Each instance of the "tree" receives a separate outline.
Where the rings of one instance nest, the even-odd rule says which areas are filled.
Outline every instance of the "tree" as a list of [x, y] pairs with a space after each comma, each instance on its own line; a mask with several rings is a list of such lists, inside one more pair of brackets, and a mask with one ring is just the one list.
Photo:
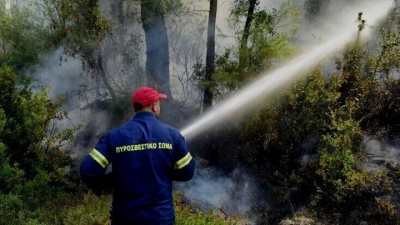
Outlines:
[[170, 90], [169, 61], [169, 53], [168, 38], [165, 20], [165, 7], [161, 1], [153, 0], [141, 0], [141, 15], [142, 25], [145, 33], [146, 41], [146, 72], [148, 76], [148, 83], [149, 85], [170, 96], [171, 91]]
[[63, 0], [45, 0], [36, 3], [50, 22], [49, 26], [51, 31], [50, 43], [53, 47], [64, 46], [64, 50], [67, 55], [74, 57], [80, 57], [82, 60], [86, 71], [93, 72], [101, 78], [106, 88], [113, 99], [116, 99], [116, 95], [113, 87], [110, 83], [107, 76], [102, 54], [100, 50], [102, 40], [106, 34], [110, 32], [110, 28], [108, 23], [101, 14], [98, 0], [88, 0], [90, 1], [76, 0], [69, 1]]
[[[296, 21], [298, 17], [298, 9], [288, 1], [282, 3], [278, 9], [272, 9], [270, 13], [265, 9], [262, 10], [257, 7], [257, 2], [244, 1], [244, 4], [238, 4], [232, 11], [229, 18], [230, 23], [236, 36], [237, 43], [236, 47], [229, 48], [222, 54], [217, 57], [216, 64], [216, 70], [214, 76], [214, 80], [217, 85], [215, 89], [217, 93], [215, 97], [220, 97], [231, 92], [236, 90], [258, 76], [261, 72], [269, 69], [273, 67], [273, 63], [277, 60], [293, 54], [295, 50], [292, 46], [290, 42], [296, 31]], [[252, 7], [255, 7], [253, 12]]]
[[50, 36], [40, 16], [30, 9], [25, 5], [21, 5], [12, 4], [9, 9], [6, 10], [5, 1], [1, 0], [0, 3], [0, 64], [6, 64], [22, 75], [22, 71], [23, 71], [39, 62], [40, 56], [47, 51], [47, 44], [46, 39]]
[[[297, 15], [297, 8], [285, 1], [280, 8], [274, 9], [270, 15], [265, 10], [255, 9], [254, 14], [256, 19], [252, 20], [249, 31], [247, 53], [243, 55], [248, 63], [243, 63], [243, 73], [239, 73], [239, 56], [241, 52], [240, 45], [243, 35], [244, 24], [249, 8], [247, 1], [238, 1], [244, 4], [238, 3], [237, 11], [232, 11], [231, 19], [232, 27], [238, 30], [233, 30], [237, 41], [234, 46], [230, 46], [221, 54], [216, 56], [215, 71], [212, 75], [213, 82], [210, 84], [205, 77], [205, 68], [200, 65], [196, 68], [199, 79], [199, 86], [203, 91], [206, 87], [211, 86], [214, 94], [214, 101], [218, 102], [227, 95], [235, 93], [239, 89], [257, 76], [262, 71], [272, 66], [274, 61], [293, 53], [294, 48], [291, 47], [290, 39], [294, 33], [292, 33], [295, 26], [291, 23]], [[238, 165], [243, 165], [242, 162], [250, 152], [257, 151], [246, 147], [248, 143], [239, 138], [244, 128], [244, 123], [230, 121], [229, 125], [217, 127], [208, 133], [198, 137], [192, 141], [194, 150], [198, 156], [207, 159], [210, 164], [214, 166], [220, 166], [228, 171]], [[259, 173], [265, 174], [267, 170], [259, 169], [255, 169], [254, 174]], [[283, 25], [286, 29], [282, 30]], [[261, 165], [264, 162], [259, 161]]]
[[204, 92], [203, 103], [203, 111], [212, 106], [213, 96], [213, 88], [211, 84], [213, 83], [213, 79], [212, 76], [214, 72], [215, 56], [215, 33], [216, 19], [218, 0], [210, 0], [210, 6], [208, 23], [207, 42], [206, 66], [204, 81], [210, 84], [210, 85], [205, 86]]
[[253, 21], [255, 8], [258, 3], [257, 0], [249, 0], [246, 2], [247, 3], [240, 6], [241, 3], [240, 0], [236, 6], [237, 10], [240, 10], [240, 7], [243, 7], [243, 5], [248, 5], [246, 20], [243, 30], [242, 36], [240, 41], [239, 58], [239, 63], [238, 67], [239, 73], [243, 73], [243, 66], [247, 64], [246, 62], [248, 58], [246, 55], [248, 54], [248, 50], [247, 46], [249, 37], [251, 33], [251, 25]]

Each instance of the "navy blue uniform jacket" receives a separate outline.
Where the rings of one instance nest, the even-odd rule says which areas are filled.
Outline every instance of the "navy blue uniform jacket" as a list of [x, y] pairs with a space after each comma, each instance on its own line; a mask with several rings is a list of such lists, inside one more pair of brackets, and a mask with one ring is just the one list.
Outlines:
[[89, 187], [94, 189], [99, 188], [103, 185], [107, 166], [112, 162], [112, 178], [111, 185], [113, 189], [113, 204], [112, 218], [113, 224], [158, 224], [174, 224], [175, 218], [172, 195], [172, 181], [186, 181], [193, 178], [195, 163], [188, 150], [183, 136], [176, 129], [161, 122], [152, 113], [142, 112], [135, 115], [133, 119], [121, 126], [106, 133], [88, 156], [84, 157], [80, 169], [82, 179]]

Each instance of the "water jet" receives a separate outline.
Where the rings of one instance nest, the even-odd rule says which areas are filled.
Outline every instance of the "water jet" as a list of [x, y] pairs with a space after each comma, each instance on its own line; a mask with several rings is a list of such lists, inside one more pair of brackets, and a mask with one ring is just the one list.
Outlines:
[[[340, 17], [342, 15], [337, 15], [332, 21], [337, 22], [334, 29], [324, 34], [325, 40], [318, 45], [290, 60], [275, 70], [261, 74], [259, 78], [243, 88], [225, 100], [219, 102], [187, 126], [181, 130], [184, 137], [188, 140], [209, 129], [221, 123], [226, 121], [244, 110], [250, 110], [249, 104], [250, 100], [252, 105], [271, 96], [276, 91], [281, 90], [302, 77], [312, 68], [325, 59], [344, 49], [347, 44], [353, 39], [355, 39], [358, 31], [358, 23], [352, 23], [347, 19]], [[372, 1], [360, 2], [352, 7], [344, 9], [341, 14], [349, 15], [355, 20], [361, 11], [363, 14], [363, 19], [367, 21], [367, 27], [360, 33], [365, 41], [371, 37], [374, 30], [372, 26], [377, 26], [382, 19], [384, 19], [394, 5], [395, 2], [391, 0], [376, 0]]]

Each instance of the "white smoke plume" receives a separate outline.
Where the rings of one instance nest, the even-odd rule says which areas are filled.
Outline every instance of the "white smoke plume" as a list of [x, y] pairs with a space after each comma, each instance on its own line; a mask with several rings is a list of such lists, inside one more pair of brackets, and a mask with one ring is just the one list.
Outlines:
[[213, 209], [227, 217], [234, 216], [240, 216], [245, 218], [249, 221], [256, 220], [253, 210], [258, 207], [261, 201], [260, 191], [254, 179], [242, 169], [238, 168], [228, 174], [220, 172], [216, 168], [204, 167], [197, 160], [196, 171], [194, 178], [191, 181], [182, 183], [179, 182], [175, 183], [175, 187], [180, 190], [181, 190], [188, 202], [201, 210], [206, 211], [210, 209]]
[[71, 57], [68, 57], [63, 53], [64, 49], [62, 48], [58, 48], [53, 52], [44, 57], [41, 64], [35, 66], [34, 71], [34, 77], [37, 83], [46, 87], [50, 87], [49, 97], [56, 99], [61, 97], [65, 98], [70, 101], [72, 96], [76, 93], [79, 86], [79, 78], [83, 72], [82, 64], [81, 60], [75, 59]]
[[90, 129], [88, 130], [79, 130], [76, 135], [76, 140], [72, 143], [64, 144], [65, 149], [74, 156], [80, 156], [89, 152], [95, 144], [94, 141], [98, 140], [102, 134], [108, 127], [110, 119], [106, 112], [94, 107], [91, 103], [96, 102], [96, 97], [93, 93], [92, 83], [96, 80], [87, 75], [82, 66], [82, 60], [67, 56], [63, 52], [64, 48], [58, 48], [53, 52], [43, 57], [42, 63], [35, 66], [33, 76], [35, 80], [35, 85], [39, 85], [45, 87], [49, 87], [49, 97], [55, 100], [60, 98], [64, 99], [62, 108], [68, 111], [67, 117], [60, 120], [55, 120], [54, 129], [61, 131], [67, 129], [73, 129], [80, 126]]
[[371, 171], [372, 170], [377, 170], [384, 169], [388, 166], [392, 168], [400, 168], [400, 139], [389, 140], [385, 141], [381, 141], [374, 139], [370, 137], [364, 137], [362, 144], [363, 148], [363, 152], [369, 160], [365, 163], [363, 163], [363, 167], [367, 170]]

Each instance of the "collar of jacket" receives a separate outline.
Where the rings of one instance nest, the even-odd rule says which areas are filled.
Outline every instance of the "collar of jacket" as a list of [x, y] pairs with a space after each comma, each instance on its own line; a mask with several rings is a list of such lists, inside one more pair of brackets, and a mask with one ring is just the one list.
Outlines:
[[134, 117], [135, 118], [147, 118], [145, 117], [150, 118], [154, 118], [156, 117], [153, 113], [149, 112], [141, 112], [137, 113]]

